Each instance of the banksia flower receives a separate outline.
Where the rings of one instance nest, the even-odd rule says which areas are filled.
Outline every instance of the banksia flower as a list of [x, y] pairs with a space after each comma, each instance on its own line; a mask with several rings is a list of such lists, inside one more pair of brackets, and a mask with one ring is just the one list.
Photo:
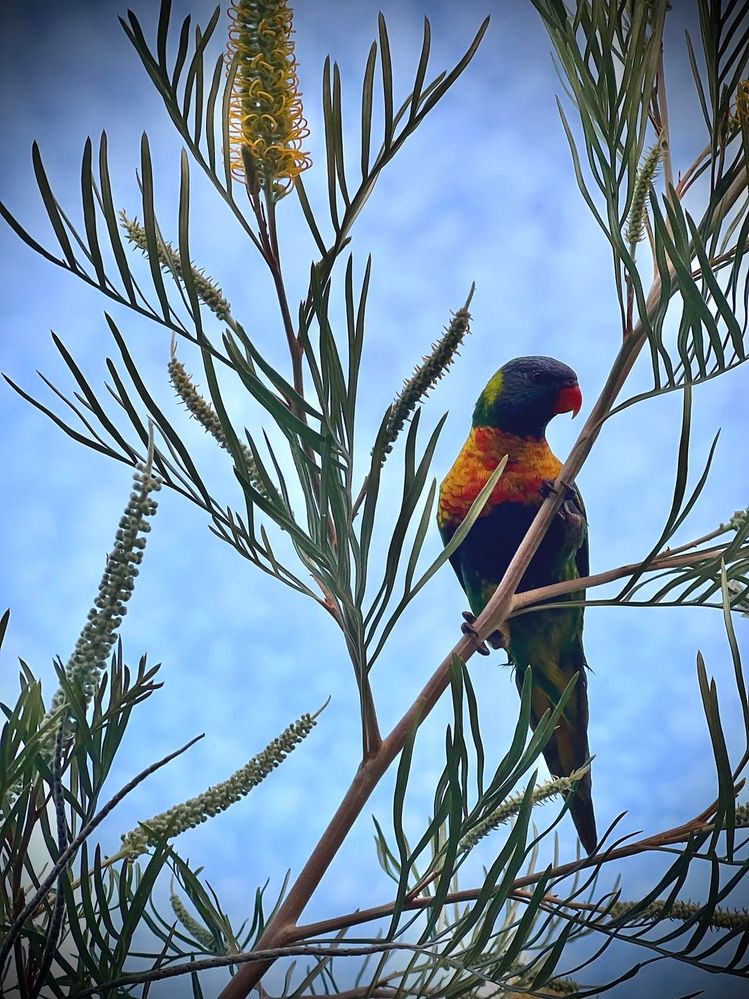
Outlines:
[[645, 234], [645, 223], [647, 216], [647, 200], [651, 186], [663, 153], [663, 137], [659, 136], [658, 140], [646, 154], [639, 168], [635, 182], [633, 195], [624, 238], [632, 245], [642, 240]]
[[[117, 633], [126, 612], [126, 605], [133, 591], [146, 543], [145, 535], [150, 531], [149, 517], [155, 515], [157, 504], [150, 494], [161, 489], [161, 480], [152, 473], [152, 446], [146, 464], [137, 464], [134, 476], [134, 487], [116, 533], [114, 546], [108, 557], [93, 608], [89, 612], [87, 622], [65, 667], [65, 675], [68, 683], [81, 692], [85, 703], [89, 703], [95, 694], [102, 671], [117, 639]], [[65, 716], [67, 697], [65, 690], [61, 687], [55, 692], [44, 722], [58, 715], [65, 729], [64, 736], [69, 739], [73, 719]], [[52, 730], [47, 750], [51, 755], [55, 734]]]
[[[180, 399], [184, 402], [189, 411], [208, 433], [210, 433], [221, 447], [228, 451], [228, 441], [215, 411], [208, 401], [201, 396], [184, 366], [173, 352], [168, 367], [171, 383]], [[250, 481], [259, 492], [266, 496], [267, 491], [260, 477], [254, 457], [250, 448], [242, 443], [241, 448]]]
[[[301, 148], [303, 139], [309, 134], [298, 87], [297, 67], [292, 40], [292, 13], [285, 0], [233, 0], [229, 12], [231, 22], [226, 60], [235, 71], [229, 105], [230, 160], [233, 174], [240, 181], [247, 179], [252, 187], [271, 190], [277, 199], [290, 191], [297, 176], [311, 165], [309, 157]], [[246, 177], [243, 147], [247, 152], [255, 177]]]
[[385, 454], [390, 453], [393, 444], [405, 423], [421, 401], [442, 377], [453, 362], [463, 340], [470, 329], [470, 312], [468, 311], [475, 287], [472, 285], [467, 301], [453, 316], [448, 326], [444, 329], [442, 337], [433, 344], [431, 352], [422, 358], [422, 362], [405, 382], [402, 389], [391, 406], [386, 432]]
[[209, 788], [203, 793], [161, 813], [122, 836], [122, 847], [118, 854], [132, 859], [145, 852], [149, 845], [155, 845], [166, 837], [170, 839], [220, 813], [241, 799], [278, 767], [294, 749], [309, 734], [316, 723], [318, 711], [315, 715], [305, 714], [290, 725], [261, 752], [250, 760], [226, 780]]
[[[222, 321], [227, 321], [231, 314], [231, 309], [221, 290], [203, 271], [191, 266], [192, 281], [198, 298]], [[121, 210], [120, 215], [121, 224], [129, 241], [146, 255], [148, 254], [148, 246], [145, 229], [138, 223], [137, 219], [131, 219]], [[180, 256], [168, 242], [158, 242], [158, 253], [160, 265], [166, 271], [176, 274], [178, 278], [184, 280]]]
[[[521, 808], [524, 798], [524, 793], [519, 793], [508, 798], [497, 808], [490, 813], [463, 837], [460, 843], [460, 850], [467, 851], [472, 849], [478, 841], [515, 816]], [[550, 799], [560, 794], [565, 794], [573, 790], [589, 769], [589, 763], [565, 777], [552, 778], [534, 789], [531, 796], [532, 807], [542, 802]]]

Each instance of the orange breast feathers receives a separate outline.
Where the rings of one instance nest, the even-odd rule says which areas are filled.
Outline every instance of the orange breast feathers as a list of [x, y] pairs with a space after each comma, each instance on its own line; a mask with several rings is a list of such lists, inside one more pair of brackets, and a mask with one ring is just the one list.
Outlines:
[[454, 463], [441, 485], [438, 518], [439, 525], [461, 522], [473, 502], [504, 455], [508, 454], [508, 463], [482, 512], [482, 516], [488, 513], [494, 505], [504, 502], [512, 502], [537, 506], [542, 498], [542, 483], [555, 480], [562, 463], [554, 456], [545, 440], [522, 438], [491, 427], [474, 427]]

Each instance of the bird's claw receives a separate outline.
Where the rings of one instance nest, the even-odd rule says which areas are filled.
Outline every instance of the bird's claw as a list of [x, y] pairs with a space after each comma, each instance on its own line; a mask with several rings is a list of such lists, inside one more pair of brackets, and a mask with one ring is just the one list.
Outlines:
[[478, 635], [474, 627], [469, 622], [463, 622], [461, 625], [461, 632], [465, 635], [473, 639], [476, 652], [483, 656], [487, 656], [491, 653], [485, 642], [479, 640]]
[[[463, 634], [471, 637], [474, 639], [476, 650], [481, 655], [490, 655], [486, 642], [479, 640], [477, 631], [474, 627], [475, 619], [475, 615], [468, 611], [463, 611], [462, 614], [464, 621], [461, 625], [461, 630]], [[491, 634], [487, 636], [487, 640], [493, 649], [500, 649], [505, 647], [505, 641], [502, 632], [498, 630], [494, 630]]]
[[539, 490], [541, 494], [544, 498], [552, 494], [557, 494], [558, 491], [554, 484], [554, 482], [550, 480], [543, 480], [539, 486]]
[[[553, 481], [546, 480], [541, 483], [540, 489], [541, 495], [545, 498], [551, 494], [558, 495], [561, 493], [565, 497], [575, 488], [564, 480], [560, 480], [560, 488], [558, 489]], [[555, 514], [561, 519], [565, 521], [570, 520], [570, 504], [569, 500], [565, 499]]]
[[561, 491], [566, 493], [572, 490], [573, 486], [569, 483], [561, 479], [559, 485], [560, 483], [561, 490], [557, 488], [554, 481], [550, 480], [545, 480], [541, 482], [540, 491], [544, 498], [551, 494], [557, 495]]

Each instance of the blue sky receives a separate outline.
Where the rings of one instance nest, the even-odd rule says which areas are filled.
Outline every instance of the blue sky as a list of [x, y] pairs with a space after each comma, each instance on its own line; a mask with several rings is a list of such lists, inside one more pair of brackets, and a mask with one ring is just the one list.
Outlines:
[[[444, 475], [466, 435], [474, 399], [496, 367], [518, 353], [556, 355], [577, 370], [588, 409], [602, 384], [618, 344], [618, 315], [606, 245], [577, 191], [553, 97], [560, 90], [541, 23], [529, 3], [329, 2], [299, 3], [295, 18], [297, 53], [314, 166], [304, 181], [323, 215], [325, 180], [319, 83], [324, 55], [329, 51], [342, 67], [346, 139], [356, 138], [360, 78], [380, 7], [389, 21], [397, 92], [406, 93], [418, 57], [423, 13], [431, 18], [435, 70], [459, 58], [489, 7], [500, 8], [470, 69], [385, 173], [357, 224], [352, 247], [359, 274], [370, 251], [373, 263], [359, 437], [364, 457], [383, 409], [475, 281], [473, 332], [452, 372], [433, 393], [422, 416], [428, 427], [449, 410], [433, 468]], [[237, 922], [247, 912], [256, 884], [279, 888], [287, 867], [296, 874], [353, 775], [358, 753], [358, 711], [344, 648], [328, 616], [257, 572], [209, 533], [205, 517], [180, 497], [163, 493], [141, 576], [122, 633], [127, 661], [162, 660], [165, 688], [139, 710], [112, 778], [113, 787], [201, 731], [207, 738], [125, 801], [103, 833], [105, 852], [115, 848], [119, 832], [228, 775], [297, 716], [333, 698], [314, 733], [277, 774], [230, 812], [182, 837], [178, 848], [204, 870]], [[152, 145], [161, 225], [174, 238], [180, 143], [117, 22], [118, 4], [48, 2], [31, 7], [12, 2], [0, 12], [0, 119], [3, 131], [2, 198], [35, 236], [49, 238], [30, 167], [30, 143], [37, 138], [58, 200], [77, 217], [80, 153], [86, 137], [107, 129], [115, 199], [131, 215], [140, 215], [135, 175], [141, 131], [147, 130]], [[728, 746], [740, 752], [743, 738], [720, 616], [708, 610], [589, 610], [586, 623], [595, 802], [600, 829], [626, 810], [622, 829], [656, 831], [690, 818], [713, 796], [714, 774], [694, 670], [698, 648], [718, 682]], [[0, 462], [4, 471], [0, 600], [13, 611], [0, 682], [5, 701], [15, 695], [15, 657], [23, 657], [53, 690], [52, 657], [69, 655], [91, 602], [131, 480], [128, 469], [80, 448], [6, 387], [0, 389]], [[218, 498], [238, 502], [226, 458], [176, 404], [166, 381], [168, 343], [164, 331], [114, 307], [69, 275], [46, 264], [4, 228], [0, 230], [0, 369], [48, 402], [37, 368], [65, 391], [71, 384], [47, 332], [54, 328], [99, 390], [115, 350], [101, 312], [107, 307], [126, 335], [144, 379], [174, 417]], [[671, 499], [680, 402], [669, 396], [632, 408], [608, 424], [578, 480], [587, 502], [593, 571], [636, 560], [657, 538]], [[192, 255], [220, 283], [242, 321], [271, 360], [286, 364], [269, 280], [240, 231], [194, 171]], [[455, 639], [464, 599], [449, 569], [444, 569], [403, 619], [372, 677], [384, 731], [398, 719]], [[683, 538], [704, 534], [748, 501], [746, 371], [740, 370], [696, 391], [692, 462], [700, 469], [715, 430], [722, 428], [714, 471]], [[389, 821], [391, 779], [377, 791], [304, 916], [305, 921], [387, 900], [391, 892], [372, 849], [370, 812]], [[678, 50], [667, 64], [675, 163], [684, 169], [705, 140], [682, 45], [683, 22], [673, 22], [670, 37]], [[499, 656], [470, 663], [485, 718], [489, 751], [500, 757], [517, 714], [515, 684]], [[442, 762], [447, 705], [440, 705], [419, 736], [407, 820], [415, 834], [426, 817]], [[280, 209], [281, 241], [293, 302], [303, 293], [312, 248], [291, 198]], [[676, 996], [698, 985], [716, 997], [729, 988], [662, 965], [615, 994], [648, 987]], [[628, 898], [645, 889], [656, 864], [641, 859], [621, 868]], [[553, 448], [564, 457], [581, 425], [564, 419], [549, 428]], [[226, 388], [238, 422], [252, 426], [253, 410], [236, 386]], [[134, 4], [149, 37], [155, 26], [155, 4]], [[563, 855], [575, 850], [571, 822], [559, 827]], [[633, 373], [632, 390], [648, 386], [647, 363]], [[198, 0], [188, 7], [203, 24], [212, 7]], [[436, 528], [428, 539], [425, 559], [440, 550]], [[748, 620], [737, 620], [738, 639], [746, 641]]]

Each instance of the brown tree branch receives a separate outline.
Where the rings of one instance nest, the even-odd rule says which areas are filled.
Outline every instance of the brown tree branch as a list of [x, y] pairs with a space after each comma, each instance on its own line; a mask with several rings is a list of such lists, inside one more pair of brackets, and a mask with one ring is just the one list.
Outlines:
[[[557, 879], [577, 873], [585, 869], [649, 851], [654, 851], [685, 841], [695, 832], [709, 832], [714, 828], [706, 819], [714, 810], [714, 805], [687, 822], [659, 833], [645, 837], [626, 845], [538, 872], [534, 872], [515, 879], [507, 897], [524, 902], [533, 896], [525, 888], [538, 882], [542, 876]], [[344, 929], [392, 916], [396, 902], [391, 902], [311, 923], [297, 925], [288, 938], [292, 941], [301, 941], [323, 934]], [[542, 902], [583, 911], [606, 911], [599, 905], [563, 899], [551, 892], [543, 896]], [[477, 887], [450, 892], [445, 896], [444, 905], [475, 901], [484, 889]], [[403, 905], [404, 911], [415, 911], [428, 908], [434, 904], [434, 897], [420, 896], [415, 898], [407, 898]], [[737, 784], [736, 793], [741, 789]]]
[[719, 546], [708, 549], [700, 549], [694, 552], [666, 553], [659, 555], [646, 565], [642, 562], [627, 564], [589, 576], [564, 581], [536, 589], [523, 591], [513, 596], [508, 618], [525, 609], [580, 590], [587, 589], [630, 576], [644, 568], [646, 572], [666, 570], [713, 560], [723, 554], [728, 546]]
[[[318, 945], [301, 943], [305, 939], [325, 933], [350, 927], [392, 915], [395, 903], [391, 903], [310, 924], [297, 926], [287, 936], [287, 944], [273, 948], [258, 948], [249, 952], [187, 962], [140, 973], [122, 976], [78, 993], [82, 997], [94, 995], [112, 988], [160, 980], [234, 964], [249, 967], [259, 963], [264, 966], [281, 957], [302, 956], [362, 956], [390, 951], [427, 951], [428, 947], [380, 940], [370, 944], [341, 945], [340, 940], [320, 941]], [[689, 821], [671, 829], [620, 847], [547, 870], [517, 878], [507, 897], [524, 903], [532, 899], [532, 893], [523, 889], [545, 876], [557, 878], [632, 855], [686, 841], [692, 834], [710, 832], [714, 827], [707, 820], [715, 810], [717, 802]], [[564, 899], [550, 892], [540, 902], [549, 912], [564, 908], [584, 912], [600, 912], [605, 918], [607, 905]], [[475, 901], [482, 892], [481, 888], [449, 892], [443, 901], [446, 905]], [[385, 988], [373, 991], [352, 989], [339, 994], [352, 999], [365, 995], [386, 997], [396, 993]], [[406, 901], [402, 909], [412, 911], [427, 908], [435, 902], [433, 898], [422, 897]], [[744, 782], [734, 789], [737, 794]], [[596, 923], [590, 923], [591, 928], [599, 928]]]
[[[429, 950], [429, 946], [398, 942], [378, 941], [371, 944], [356, 944], [342, 946], [337, 939], [312, 945], [294, 944], [281, 947], [259, 949], [238, 954], [225, 955], [164, 966], [148, 971], [123, 975], [77, 992], [80, 998], [107, 993], [116, 988], [124, 988], [137, 984], [148, 983], [237, 964], [242, 968], [250, 967], [258, 963], [267, 964], [283, 957], [305, 956], [320, 957], [346, 957], [367, 956], [391, 951], [424, 952]], [[447, 964], [451, 963], [451, 958], [442, 958]]]

